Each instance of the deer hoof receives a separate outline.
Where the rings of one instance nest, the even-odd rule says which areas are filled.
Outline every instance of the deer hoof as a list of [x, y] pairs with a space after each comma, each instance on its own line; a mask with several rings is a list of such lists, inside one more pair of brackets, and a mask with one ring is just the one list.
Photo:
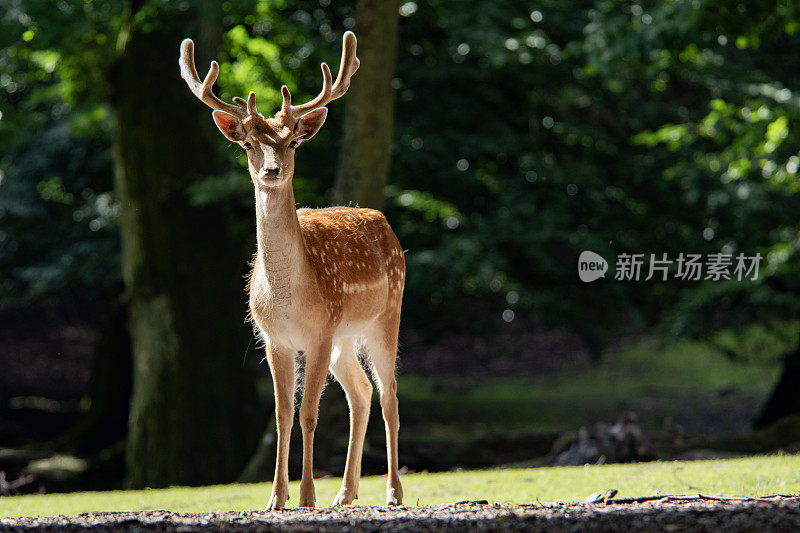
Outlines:
[[398, 506], [402, 505], [402, 490], [398, 490], [394, 488], [388, 488], [386, 494], [386, 502], [387, 506]]
[[334, 499], [332, 506], [348, 505], [352, 504], [353, 500], [357, 498], [357, 495], [353, 496], [350, 493], [346, 488], [342, 487]]
[[273, 492], [268, 502], [267, 507], [267, 511], [271, 511], [283, 509], [288, 498], [288, 495], [283, 495]]
[[316, 499], [315, 494], [313, 487], [307, 491], [303, 491], [303, 488], [301, 486], [301, 493], [299, 501], [299, 507], [303, 507], [314, 508]]

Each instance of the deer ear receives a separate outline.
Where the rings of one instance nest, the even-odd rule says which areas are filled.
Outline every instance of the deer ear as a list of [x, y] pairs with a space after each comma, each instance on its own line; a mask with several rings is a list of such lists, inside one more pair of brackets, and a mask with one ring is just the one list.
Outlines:
[[319, 130], [324, 123], [327, 115], [327, 108], [323, 107], [314, 110], [302, 116], [298, 121], [295, 126], [294, 134], [297, 141], [300, 142], [306, 141], [312, 138]]
[[230, 140], [236, 142], [244, 140], [246, 136], [244, 128], [240, 120], [236, 117], [223, 111], [215, 110], [212, 114], [215, 122], [220, 131]]

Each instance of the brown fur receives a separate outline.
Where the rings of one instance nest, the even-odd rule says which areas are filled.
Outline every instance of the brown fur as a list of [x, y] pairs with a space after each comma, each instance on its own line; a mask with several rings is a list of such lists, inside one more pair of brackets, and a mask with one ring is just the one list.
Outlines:
[[329, 370], [342, 385], [350, 407], [350, 434], [346, 465], [341, 488], [332, 504], [349, 504], [357, 498], [364, 438], [373, 388], [356, 357], [356, 344], [364, 341], [379, 389], [386, 432], [388, 470], [386, 500], [389, 505], [401, 505], [403, 495], [398, 470], [398, 437], [399, 419], [394, 370], [405, 272], [403, 250], [384, 216], [376, 210], [344, 207], [296, 210], [292, 185], [295, 147], [312, 138], [324, 122], [327, 114], [326, 102], [343, 96], [358, 65], [355, 35], [346, 31], [343, 41], [342, 61], [336, 83], [332, 83], [329, 68], [323, 64], [323, 90], [314, 100], [294, 107], [288, 88], [282, 86], [283, 104], [275, 117], [265, 118], [257, 112], [255, 94], [251, 92], [246, 100], [234, 98], [236, 105], [226, 104], [213, 95], [212, 87], [219, 70], [214, 61], [208, 76], [201, 82], [194, 66], [193, 43], [188, 38], [181, 44], [181, 72], [194, 94], [215, 110], [212, 117], [224, 135], [247, 150], [248, 166], [255, 190], [258, 246], [248, 283], [250, 309], [249, 316], [264, 341], [274, 386], [278, 438], [275, 475], [267, 508], [281, 509], [288, 498], [288, 450], [294, 411], [295, 355], [301, 351], [306, 358], [303, 395], [299, 415], [303, 438], [303, 464], [299, 506], [314, 506], [313, 445], [320, 397]]

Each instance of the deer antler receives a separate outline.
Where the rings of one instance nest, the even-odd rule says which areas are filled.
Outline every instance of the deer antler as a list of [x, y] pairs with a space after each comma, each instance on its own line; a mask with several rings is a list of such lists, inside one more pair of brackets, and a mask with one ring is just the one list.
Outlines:
[[[281, 110], [275, 117], [283, 120], [285, 124], [293, 126], [295, 121], [303, 115], [313, 110], [324, 106], [331, 101], [339, 98], [345, 94], [350, 85], [350, 79], [359, 67], [360, 62], [356, 55], [357, 40], [352, 31], [346, 31], [343, 37], [343, 46], [340, 67], [336, 80], [333, 84], [330, 69], [326, 63], [322, 63], [323, 87], [319, 95], [309, 102], [299, 105], [291, 105], [291, 94], [285, 85], [280, 88], [283, 100]], [[219, 75], [219, 64], [213, 60], [205, 79], [201, 81], [195, 66], [193, 41], [187, 38], [182, 42], [179, 63], [181, 75], [197, 98], [213, 109], [223, 111], [242, 119], [258, 114], [255, 93], [251, 91], [246, 101], [238, 96], [233, 98], [234, 105], [226, 103], [213, 94], [213, 86]]]
[[280, 88], [283, 98], [281, 111], [276, 116], [280, 116], [287, 123], [293, 125], [294, 121], [305, 114], [343, 96], [350, 86], [350, 79], [359, 67], [360, 62], [356, 55], [357, 40], [353, 32], [347, 30], [343, 37], [343, 47], [340, 66], [336, 81], [332, 85], [332, 78], [330, 70], [326, 63], [321, 64], [323, 79], [323, 88], [319, 95], [307, 103], [295, 106], [291, 104], [291, 95], [289, 90], [285, 85]]
[[212, 109], [224, 111], [241, 119], [257, 114], [255, 98], [255, 93], [250, 91], [247, 101], [239, 97], [234, 97], [233, 100], [237, 105], [228, 104], [223, 101], [213, 94], [213, 86], [218, 77], [219, 67], [217, 61], [212, 61], [208, 72], [204, 80], [200, 80], [195, 66], [194, 51], [194, 44], [192, 40], [187, 38], [182, 41], [179, 62], [182, 78], [186, 81], [190, 89], [198, 98]]

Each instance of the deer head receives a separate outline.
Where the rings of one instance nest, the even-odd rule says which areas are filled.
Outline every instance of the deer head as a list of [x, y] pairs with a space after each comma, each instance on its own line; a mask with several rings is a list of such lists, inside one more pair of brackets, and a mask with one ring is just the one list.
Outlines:
[[292, 179], [294, 168], [294, 151], [297, 146], [313, 137], [323, 124], [327, 114], [326, 104], [343, 96], [349, 87], [351, 77], [361, 64], [356, 56], [356, 36], [349, 31], [344, 34], [341, 62], [336, 81], [332, 83], [331, 71], [325, 62], [321, 64], [323, 87], [318, 96], [305, 104], [292, 105], [290, 91], [285, 85], [281, 87], [282, 99], [281, 109], [272, 117], [266, 118], [257, 111], [255, 93], [251, 91], [246, 101], [239, 97], [232, 98], [235, 105], [226, 103], [213, 94], [213, 86], [218, 77], [219, 65], [213, 60], [205, 79], [201, 81], [195, 68], [193, 40], [187, 38], [182, 42], [179, 63], [182, 77], [196, 96], [213, 110], [212, 116], [220, 131], [230, 140], [239, 144], [246, 150], [250, 175], [255, 185], [260, 188], [278, 186]]

